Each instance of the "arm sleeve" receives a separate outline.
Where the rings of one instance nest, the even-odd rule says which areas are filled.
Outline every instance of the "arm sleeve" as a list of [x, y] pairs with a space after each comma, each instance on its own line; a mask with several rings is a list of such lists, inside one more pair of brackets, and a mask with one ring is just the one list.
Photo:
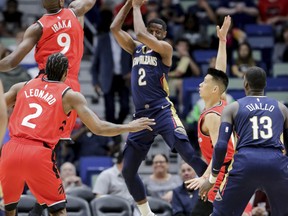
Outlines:
[[218, 175], [219, 172], [224, 161], [226, 155], [228, 143], [231, 136], [232, 130], [232, 126], [231, 124], [226, 122], [222, 122], [219, 129], [219, 134], [217, 142], [214, 149], [212, 165], [212, 172], [214, 175]]

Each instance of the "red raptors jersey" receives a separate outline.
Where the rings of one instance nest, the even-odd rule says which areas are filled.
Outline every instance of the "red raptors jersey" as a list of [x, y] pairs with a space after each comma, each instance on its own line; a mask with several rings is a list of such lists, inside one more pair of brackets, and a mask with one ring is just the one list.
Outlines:
[[[53, 14], [46, 14], [41, 17], [37, 22], [43, 27], [42, 35], [36, 46], [35, 54], [35, 58], [38, 64], [39, 69], [41, 70], [45, 68], [48, 56], [54, 53], [59, 52], [63, 53], [68, 58], [69, 62], [69, 68], [67, 79], [78, 80], [78, 75], [80, 67], [81, 60], [83, 55], [83, 48], [84, 34], [83, 29], [74, 12], [70, 9], [63, 9], [58, 12]], [[73, 89], [75, 87], [69, 86]]]
[[[215, 113], [220, 116], [224, 108], [227, 104], [225, 100], [224, 102], [223, 99], [220, 104], [213, 107], [207, 110], [205, 110], [202, 112], [198, 121], [198, 142], [203, 156], [207, 162], [209, 164], [213, 155], [213, 148], [212, 141], [210, 137], [202, 133], [201, 128], [203, 120], [208, 113]], [[228, 148], [227, 153], [225, 158], [224, 163], [229, 161], [232, 159], [234, 152], [234, 148], [232, 139], [230, 138], [228, 145]]]
[[70, 87], [61, 82], [50, 81], [40, 78], [29, 81], [18, 93], [15, 106], [9, 121], [9, 130], [11, 139], [16, 138], [23, 138], [47, 143], [52, 149], [53, 149], [59, 140], [60, 135], [63, 131], [66, 122], [67, 116], [64, 112], [62, 104], [62, 96]]

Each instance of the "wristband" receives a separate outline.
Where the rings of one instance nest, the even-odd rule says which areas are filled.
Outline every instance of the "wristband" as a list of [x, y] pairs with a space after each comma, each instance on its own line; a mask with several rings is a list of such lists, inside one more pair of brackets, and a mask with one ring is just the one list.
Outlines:
[[211, 174], [210, 173], [209, 179], [209, 183], [214, 184], [215, 184], [216, 180], [217, 180], [217, 177], [215, 177]]

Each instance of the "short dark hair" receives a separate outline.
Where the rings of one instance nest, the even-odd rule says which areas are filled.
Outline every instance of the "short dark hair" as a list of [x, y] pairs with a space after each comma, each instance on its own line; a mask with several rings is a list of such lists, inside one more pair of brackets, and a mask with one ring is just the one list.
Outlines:
[[48, 80], [59, 81], [60, 81], [66, 71], [67, 71], [69, 63], [67, 58], [64, 54], [60, 53], [55, 53], [51, 55], [50, 55], [47, 60], [45, 72], [47, 75]]
[[180, 44], [178, 43], [183, 42], [186, 43], [189, 47], [190, 43], [189, 40], [186, 38], [182, 38], [184, 37], [177, 39], [175, 43], [175, 45]]
[[162, 154], [164, 153], [160, 153], [152, 156], [152, 161], [153, 161], [156, 155], [160, 155], [164, 157], [165, 160], [168, 164], [169, 160], [167, 156], [168, 155]]
[[247, 81], [250, 88], [250, 89], [257, 90], [264, 90], [264, 89], [266, 86], [266, 73], [262, 68], [255, 66], [248, 68], [247, 72], [245, 73], [245, 77]]
[[155, 23], [156, 24], [160, 24], [165, 32], [167, 29], [167, 25], [163, 20], [159, 18], [156, 18], [151, 20], [147, 23], [147, 27], [151, 26], [150, 25], [150, 24]]
[[225, 92], [228, 86], [229, 82], [229, 80], [227, 74], [220, 70], [214, 69], [216, 68], [208, 68], [207, 74], [208, 76], [208, 74], [212, 76], [215, 81], [220, 84], [220, 90], [221, 94]]

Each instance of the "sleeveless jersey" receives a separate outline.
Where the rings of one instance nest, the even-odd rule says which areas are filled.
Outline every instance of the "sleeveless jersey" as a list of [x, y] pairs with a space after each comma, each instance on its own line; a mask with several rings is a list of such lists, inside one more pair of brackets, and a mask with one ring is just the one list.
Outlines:
[[277, 100], [263, 96], [247, 96], [237, 101], [239, 105], [239, 109], [235, 118], [234, 122], [235, 128], [238, 138], [236, 149], [238, 150], [243, 147], [259, 147], [276, 148], [283, 149], [283, 145], [280, 139], [281, 134], [283, 130], [284, 124], [284, 118], [282, 112], [279, 107]]
[[[226, 101], [223, 100], [222, 99], [220, 104], [210, 108], [210, 109], [205, 110], [202, 112], [198, 121], [198, 142], [203, 156], [207, 162], [208, 163], [210, 163], [211, 160], [213, 155], [213, 146], [212, 141], [209, 135], [206, 135], [202, 133], [201, 129], [202, 123], [205, 117], [208, 113], [215, 113], [220, 116], [224, 108], [227, 104]], [[228, 148], [227, 153], [225, 158], [224, 163], [228, 162], [232, 159], [234, 152], [234, 148], [232, 139], [231, 137], [228, 144]]]
[[62, 9], [58, 12], [53, 14], [46, 14], [41, 17], [37, 22], [43, 27], [42, 35], [36, 46], [35, 54], [35, 58], [37, 63], [40, 70], [45, 69], [46, 63], [48, 56], [54, 53], [59, 52], [63, 53], [67, 57], [69, 61], [69, 65], [67, 79], [72, 79], [78, 81], [78, 77], [80, 66], [81, 61], [83, 54], [83, 48], [84, 34], [83, 29], [74, 12], [70, 9]]
[[62, 96], [70, 87], [61, 82], [44, 80], [44, 78], [38, 78], [30, 81], [18, 92], [15, 106], [9, 121], [9, 130], [11, 139], [16, 138], [22, 138], [46, 143], [50, 147], [53, 149], [57, 143], [64, 128], [66, 122], [67, 116], [64, 112], [62, 104]]
[[159, 101], [159, 104], [163, 103], [167, 103], [168, 99], [164, 99], [169, 95], [169, 90], [167, 82], [167, 75], [170, 68], [162, 63], [162, 58], [159, 53], [156, 52], [147, 48], [146, 45], [140, 45], [134, 50], [133, 57], [133, 63], [131, 75], [131, 88], [132, 96], [136, 109], [136, 110], [140, 110], [152, 103]]

